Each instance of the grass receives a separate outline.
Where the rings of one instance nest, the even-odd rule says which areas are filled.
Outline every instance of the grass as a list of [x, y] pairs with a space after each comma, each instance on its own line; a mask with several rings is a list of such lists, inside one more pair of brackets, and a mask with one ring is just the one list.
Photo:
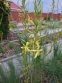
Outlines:
[[0, 83], [20, 83], [20, 79], [19, 81], [17, 74], [16, 76], [15, 68], [12, 62], [10, 62], [8, 63], [9, 69], [10, 70], [5, 70], [9, 73], [4, 72], [4, 71], [0, 65], [0, 77], [1, 75]]
[[61, 60], [62, 56], [62, 51], [59, 50], [60, 47], [56, 44], [55, 46], [54, 44], [54, 57], [50, 60], [48, 61], [44, 67], [44, 69], [48, 78], [49, 78], [50, 83], [61, 83], [62, 81], [62, 64]]
[[62, 27], [61, 20], [60, 21], [56, 20], [51, 20], [49, 21], [45, 21], [42, 23], [44, 26], [44, 28], [52, 29], [61, 28]]

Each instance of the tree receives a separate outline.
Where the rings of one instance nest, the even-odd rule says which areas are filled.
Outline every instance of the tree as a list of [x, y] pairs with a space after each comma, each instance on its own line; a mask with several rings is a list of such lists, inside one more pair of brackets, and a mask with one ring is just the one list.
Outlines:
[[[7, 35], [9, 31], [9, 15], [10, 15], [10, 3], [5, 0], [0, 0], [0, 34], [2, 36], [3, 39], [7, 38]], [[1, 37], [0, 37], [1, 40]], [[2, 34], [2, 35], [1, 34]]]

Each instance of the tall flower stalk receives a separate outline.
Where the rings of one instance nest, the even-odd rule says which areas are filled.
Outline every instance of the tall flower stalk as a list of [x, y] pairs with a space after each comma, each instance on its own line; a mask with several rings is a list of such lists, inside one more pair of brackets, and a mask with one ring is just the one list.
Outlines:
[[[22, 38], [22, 47], [21, 45], [22, 52], [23, 62], [22, 60], [23, 67], [22, 72], [23, 70], [25, 81], [24, 79], [24, 83], [27, 83], [32, 82], [30, 83], [34, 82], [35, 83], [36, 80], [37, 82], [38, 83], [39, 81], [39, 80], [42, 76], [41, 75], [43, 74], [40, 74], [41, 70], [40, 71], [41, 65], [40, 67], [41, 62], [40, 57], [41, 59], [41, 53], [43, 50], [40, 44], [40, 39], [46, 35], [40, 35], [42, 34], [38, 35], [39, 31], [40, 33], [42, 29], [42, 19], [43, 21], [42, 14], [42, 9], [41, 0], [34, 0], [34, 18], [33, 19], [28, 15], [30, 14], [26, 12], [26, 0], [22, 0], [22, 2], [23, 10], [22, 8], [23, 14], [22, 15], [20, 14], [21, 15], [23, 19], [23, 23], [24, 29], [23, 34], [25, 37], [26, 38], [26, 34], [28, 39], [27, 41], [25, 40], [27, 39]], [[30, 29], [30, 23], [33, 23], [34, 24], [33, 28], [34, 26], [34, 30], [30, 30], [29, 27]], [[33, 74], [35, 77], [34, 76], [35, 82], [33, 79]], [[28, 23], [29, 26], [27, 26]], [[39, 74], [38, 75], [38, 76], [35, 75]]]
[[55, 11], [54, 9], [55, 7], [55, 0], [52, 0], [51, 4], [52, 8], [51, 6], [52, 15], [52, 19], [53, 19], [53, 15]]

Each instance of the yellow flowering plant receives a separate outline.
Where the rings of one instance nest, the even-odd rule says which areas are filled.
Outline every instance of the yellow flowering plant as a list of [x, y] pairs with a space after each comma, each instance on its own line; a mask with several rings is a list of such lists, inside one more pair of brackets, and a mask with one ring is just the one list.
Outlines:
[[[34, 19], [31, 19], [28, 13], [27, 11], [26, 13], [26, 0], [22, 0], [23, 11], [22, 9], [23, 14], [19, 14], [20, 18], [22, 17], [23, 19], [23, 24], [24, 28], [23, 26], [24, 30], [22, 34], [23, 35], [21, 40], [22, 46], [21, 47], [23, 60], [22, 61], [23, 67], [22, 71], [24, 75], [25, 79], [25, 81], [23, 82], [28, 83], [30, 82], [28, 81], [32, 79], [32, 74], [34, 73], [30, 71], [34, 71], [35, 73], [35, 75], [37, 75], [36, 71], [37, 73], [38, 69], [40, 74], [40, 65], [41, 59], [40, 61], [41, 56], [41, 53], [43, 50], [40, 44], [40, 39], [46, 35], [41, 35], [41, 33], [39, 37], [38, 34], [41, 29], [39, 28], [41, 27], [42, 29], [42, 27], [41, 23], [43, 19], [41, 14], [42, 12], [41, 4], [41, 0], [34, 0]], [[30, 24], [32, 23], [35, 25], [31, 28], [35, 30], [30, 30]], [[38, 18], [41, 17], [41, 19]], [[27, 38], [29, 39], [26, 39]], [[36, 78], [37, 80], [37, 77]]]
[[[21, 47], [22, 53], [21, 54], [23, 58], [22, 62], [23, 66], [22, 72], [23, 72], [25, 78], [24, 83], [30, 83], [28, 82], [33, 80], [33, 73], [35, 77], [35, 79], [37, 82], [36, 83], [39, 83], [39, 80], [37, 79], [40, 79], [42, 74], [39, 76], [39, 75], [41, 72], [41, 63], [42, 65], [41, 61], [42, 63], [41, 54], [43, 52], [43, 48], [41, 44], [40, 45], [40, 40], [47, 35], [43, 34], [45, 35], [41, 35], [42, 25], [43, 17], [42, 19], [42, 15], [41, 12], [42, 14], [42, 9], [41, 0], [34, 0], [34, 17], [32, 20], [31, 17], [30, 17], [28, 12], [26, 12], [26, 0], [22, 0], [22, 4], [23, 8], [22, 12], [24, 13], [20, 14], [19, 12], [20, 19], [22, 16], [23, 20], [23, 30], [24, 28], [23, 32], [21, 32], [22, 37], [21, 40], [21, 44], [22, 42]], [[34, 26], [32, 28], [31, 26], [31, 31], [30, 29], [30, 25], [32, 22]], [[40, 35], [37, 34], [40, 32]], [[35, 82], [34, 80], [33, 83], [35, 83]], [[49, 50], [48, 54], [50, 52]], [[45, 55], [44, 58], [46, 57]]]

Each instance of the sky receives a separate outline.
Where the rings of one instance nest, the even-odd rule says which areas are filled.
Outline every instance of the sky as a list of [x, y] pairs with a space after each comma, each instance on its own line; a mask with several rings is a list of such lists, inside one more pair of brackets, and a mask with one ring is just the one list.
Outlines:
[[[43, 10], [42, 8], [43, 12], [51, 12], [51, 7], [52, 9], [51, 4], [52, 6], [52, 0], [41, 0], [43, 4]], [[57, 2], [58, 4], [58, 13], [62, 13], [62, 0], [55, 0], [55, 13], [57, 13]], [[29, 12], [33, 12], [34, 11], [34, 7], [33, 2], [35, 0], [27, 0], [26, 1], [27, 4], [28, 2], [29, 1], [29, 5], [27, 7], [29, 11]], [[21, 6], [22, 4], [21, 5], [21, 0], [10, 0]]]

